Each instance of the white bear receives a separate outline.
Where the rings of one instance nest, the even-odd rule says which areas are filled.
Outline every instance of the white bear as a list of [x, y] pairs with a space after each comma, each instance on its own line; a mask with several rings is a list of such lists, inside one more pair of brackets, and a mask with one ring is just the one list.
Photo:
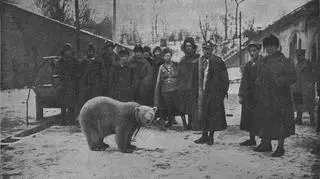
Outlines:
[[131, 140], [134, 132], [142, 126], [149, 126], [153, 121], [157, 108], [141, 105], [135, 102], [121, 102], [114, 99], [107, 97], [96, 97], [86, 102], [82, 108], [80, 112], [78, 117], [82, 130], [86, 136], [87, 140], [90, 150], [96, 151], [100, 151], [104, 150], [110, 146], [104, 143], [103, 141], [105, 137], [115, 133], [115, 139], [118, 146], [121, 152], [127, 153], [131, 153], [137, 147], [131, 144]]

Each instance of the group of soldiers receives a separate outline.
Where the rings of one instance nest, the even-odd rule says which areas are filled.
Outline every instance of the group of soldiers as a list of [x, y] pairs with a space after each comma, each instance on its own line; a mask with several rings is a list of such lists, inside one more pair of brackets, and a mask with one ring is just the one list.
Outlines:
[[[278, 144], [276, 150], [272, 153], [271, 157], [279, 157], [285, 154], [284, 145], [285, 138], [295, 133], [295, 123], [302, 124], [302, 113], [305, 111], [309, 112], [311, 125], [315, 124], [314, 110], [315, 106], [315, 82], [319, 76], [320, 69], [317, 64], [312, 65], [311, 62], [305, 59], [305, 50], [301, 49], [296, 50], [297, 63], [295, 67], [292, 59], [287, 59], [279, 50], [279, 40], [274, 34], [264, 38], [262, 44], [256, 43], [249, 44], [247, 48], [251, 58], [246, 64], [243, 70], [243, 74], [239, 91], [239, 101], [242, 105], [242, 109], [240, 129], [249, 132], [251, 138], [239, 144], [245, 146], [252, 146], [256, 145], [255, 137], [258, 136], [261, 138], [261, 143], [253, 150], [257, 152], [272, 152], [271, 140], [277, 140]], [[260, 55], [262, 45], [266, 52], [265, 56]], [[296, 119], [294, 119], [294, 109], [298, 110]], [[320, 121], [318, 121], [317, 131], [320, 131]], [[318, 111], [318, 120], [319, 118], [319, 109]]]
[[[193, 38], [187, 37], [181, 46], [184, 55], [177, 63], [172, 60], [173, 51], [168, 48], [162, 49], [156, 46], [151, 53], [151, 48], [147, 46], [135, 45], [132, 56], [124, 49], [115, 54], [114, 50], [115, 46], [112, 42], [106, 41], [102, 49], [102, 53], [97, 56], [95, 46], [89, 44], [86, 57], [81, 60], [76, 60], [71, 44], [66, 44], [61, 51], [60, 68], [58, 73], [61, 77], [59, 86], [61, 100], [70, 107], [70, 111], [76, 116], [85, 102], [90, 99], [97, 96], [108, 96], [121, 101], [134, 101], [143, 105], [156, 106], [158, 110], [159, 123], [165, 127], [170, 127], [176, 122], [174, 116], [181, 115], [185, 129], [193, 129], [201, 121], [197, 129], [202, 131], [201, 137], [193, 142], [195, 143], [212, 145], [214, 141], [214, 132], [227, 129], [224, 101], [229, 89], [229, 81], [227, 69], [223, 60], [215, 54], [217, 45], [209, 41], [202, 43], [203, 56], [197, 53], [197, 46]], [[256, 136], [261, 137], [261, 142], [254, 150], [258, 152], [272, 152], [271, 140], [278, 140], [278, 146], [271, 156], [276, 157], [284, 156], [284, 139], [295, 133], [295, 122], [300, 124], [302, 120], [302, 114], [305, 109], [309, 112], [311, 123], [315, 124], [314, 113], [314, 97], [310, 96], [314, 89], [314, 75], [319, 74], [305, 58], [305, 50], [296, 50], [297, 62], [296, 69], [292, 61], [286, 58], [279, 50], [279, 39], [273, 35], [264, 38], [262, 44], [252, 43], [246, 46], [251, 58], [244, 67], [239, 93], [239, 98], [242, 108], [240, 129], [249, 132], [251, 138], [239, 144], [245, 146], [256, 145]], [[296, 120], [294, 120], [293, 100], [295, 109], [298, 111]], [[266, 56], [259, 55], [263, 45]], [[316, 130], [320, 131], [320, 120]], [[185, 115], [189, 116], [187, 124]], [[295, 86], [294, 91], [291, 86]]]
[[67, 114], [70, 115], [64, 118], [69, 120], [64, 122], [72, 124], [77, 123], [76, 118], [81, 109], [81, 108], [86, 101], [97, 96], [107, 96], [122, 101], [135, 101], [141, 104], [152, 106], [153, 100], [153, 94], [152, 85], [154, 85], [155, 77], [154, 71], [160, 66], [162, 62], [160, 57], [161, 53], [161, 47], [155, 48], [153, 57], [151, 61], [147, 61], [147, 53], [151, 58], [151, 52], [149, 47], [142, 48], [140, 45], [135, 46], [133, 55], [132, 57], [127, 49], [121, 49], [117, 54], [114, 50], [115, 44], [107, 40], [98, 55], [96, 48], [90, 43], [85, 56], [80, 58], [75, 56], [74, 51], [70, 43], [65, 44], [61, 51], [60, 58], [52, 63], [54, 71], [53, 72], [57, 80], [54, 84], [57, 92], [58, 101], [68, 110]]

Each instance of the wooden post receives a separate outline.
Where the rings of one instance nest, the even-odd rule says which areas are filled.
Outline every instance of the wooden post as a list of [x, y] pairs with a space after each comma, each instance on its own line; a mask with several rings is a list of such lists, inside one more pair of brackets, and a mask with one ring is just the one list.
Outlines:
[[80, 30], [79, 15], [79, 1], [77, 0], [75, 0], [75, 16], [76, 22], [75, 20], [76, 32], [76, 53], [79, 58], [80, 55]]
[[115, 36], [116, 33], [116, 0], [113, 0], [113, 19], [112, 34], [112, 38], [115, 43], [116, 37], [115, 38], [116, 34]]
[[242, 18], [242, 14], [240, 10], [239, 18], [239, 22], [240, 20], [239, 25], [239, 29], [240, 27], [239, 32], [239, 66], [241, 71], [242, 65], [242, 51], [241, 47], [242, 41], [242, 37], [241, 32], [242, 34], [241, 28], [242, 28], [241, 24]]

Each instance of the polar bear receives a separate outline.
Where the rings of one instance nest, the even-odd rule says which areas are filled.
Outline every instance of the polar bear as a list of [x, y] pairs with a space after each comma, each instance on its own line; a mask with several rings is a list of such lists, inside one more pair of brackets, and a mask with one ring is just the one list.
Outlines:
[[157, 108], [141, 105], [135, 102], [121, 102], [114, 99], [107, 97], [103, 97], [102, 96], [93, 98], [85, 103], [82, 108], [80, 112], [78, 117], [82, 130], [86, 137], [90, 150], [96, 151], [100, 151], [104, 150], [110, 146], [104, 143], [103, 141], [105, 137], [115, 133], [115, 139], [118, 146], [121, 152], [128, 153], [132, 153], [137, 146], [131, 145], [131, 140], [134, 133], [141, 126], [150, 125], [153, 121]]

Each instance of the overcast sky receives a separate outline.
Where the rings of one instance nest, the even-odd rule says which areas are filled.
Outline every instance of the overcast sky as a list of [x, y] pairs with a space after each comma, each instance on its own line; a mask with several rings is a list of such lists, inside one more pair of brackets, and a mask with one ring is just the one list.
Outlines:
[[[214, 25], [218, 27], [220, 32], [223, 33], [222, 24], [220, 18], [225, 12], [224, 0], [165, 0], [161, 7], [161, 11], [160, 18], [164, 19], [167, 24], [169, 31], [179, 30], [179, 29], [184, 28], [194, 33], [199, 32], [198, 20], [200, 15], [208, 14], [216, 18]], [[255, 27], [264, 27], [270, 24], [280, 18], [281, 14], [288, 13], [293, 10], [309, 1], [310, 0], [246, 0], [240, 5], [240, 9], [242, 12], [244, 24], [248, 19], [255, 18]], [[150, 36], [151, 30], [151, 18], [154, 12], [152, 10], [152, 0], [117, 0], [117, 27], [120, 28], [124, 22], [132, 20], [137, 22], [139, 31], [146, 36]], [[89, 0], [92, 4], [93, 9], [95, 9], [97, 18], [101, 18], [107, 15], [112, 16], [112, 4], [113, 0]], [[33, 6], [32, 0], [20, 0], [22, 7], [29, 9], [35, 9]], [[235, 15], [235, 5], [234, 0], [228, 0], [230, 14]]]

